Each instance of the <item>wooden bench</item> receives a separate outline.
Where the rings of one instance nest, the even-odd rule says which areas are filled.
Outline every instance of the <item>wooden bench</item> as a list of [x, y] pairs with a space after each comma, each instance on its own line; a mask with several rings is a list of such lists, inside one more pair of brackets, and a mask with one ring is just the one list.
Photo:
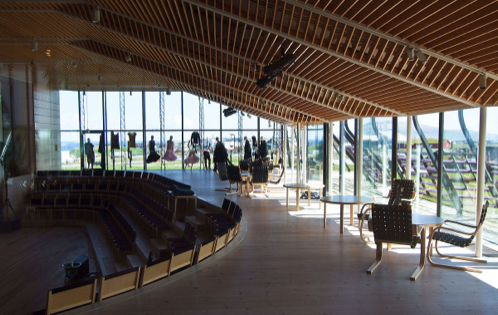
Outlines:
[[95, 298], [97, 279], [91, 279], [78, 283], [53, 289], [48, 291], [47, 305], [46, 314], [51, 314], [59, 312], [83, 305], [90, 304], [95, 302]]
[[139, 283], [140, 273], [141, 267], [135, 267], [115, 273], [102, 277], [100, 291], [98, 301], [132, 290], [137, 289]]

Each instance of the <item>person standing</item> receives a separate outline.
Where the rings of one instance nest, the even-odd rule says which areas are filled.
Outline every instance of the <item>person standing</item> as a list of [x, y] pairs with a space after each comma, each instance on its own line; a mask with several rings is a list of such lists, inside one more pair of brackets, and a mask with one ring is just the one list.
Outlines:
[[160, 156], [156, 153], [155, 149], [155, 145], [154, 136], [151, 136], [151, 140], [150, 140], [148, 145], [149, 147], [149, 155], [146, 160], [146, 163], [157, 162], [160, 158]]
[[211, 160], [210, 153], [211, 149], [211, 145], [209, 143], [208, 146], [204, 151], [203, 154], [204, 155], [204, 159], [205, 169], [208, 170], [210, 169]]
[[91, 139], [89, 138], [88, 137], [87, 142], [84, 147], [85, 152], [87, 159], [88, 167], [90, 170], [90, 163], [91, 165], [92, 170], [93, 168], [95, 158], [94, 149], [93, 151], [94, 146], [91, 142]]
[[251, 148], [250, 144], [247, 138], [247, 136], [244, 137], [245, 142], [244, 151], [244, 160], [251, 160], [252, 155]]
[[262, 136], [261, 138], [260, 149], [259, 153], [261, 158], [264, 159], [266, 158], [268, 153], [267, 149], [267, 145], [266, 142]]

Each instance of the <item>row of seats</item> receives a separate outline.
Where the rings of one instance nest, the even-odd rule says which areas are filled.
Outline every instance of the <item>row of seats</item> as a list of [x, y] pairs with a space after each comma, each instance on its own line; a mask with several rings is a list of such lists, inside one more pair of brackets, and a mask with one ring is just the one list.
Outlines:
[[143, 171], [114, 171], [98, 169], [93, 170], [71, 171], [38, 171], [37, 174], [36, 179], [41, 180], [54, 179], [71, 178], [94, 177], [108, 177], [132, 179], [139, 179], [143, 180], [145, 179], [165, 188], [169, 189], [173, 184], [183, 189], [191, 189], [191, 186], [163, 176], [158, 174], [151, 173]]
[[[113, 246], [113, 248], [117, 257], [121, 258], [128, 254], [132, 254], [133, 246], [130, 237], [137, 237], [133, 229], [130, 231], [125, 231], [118, 222], [115, 217], [111, 211], [102, 210], [98, 210], [100, 221], [99, 219], [100, 224], [104, 227], [105, 233], [108, 240]], [[131, 232], [130, 236], [126, 235]], [[111, 204], [110, 208], [114, 207]]]
[[139, 196], [135, 196], [134, 194], [124, 194], [119, 197], [125, 202], [124, 205], [129, 214], [133, 216], [137, 222], [142, 223], [141, 225], [148, 234], [153, 238], [157, 238], [161, 230], [166, 230], [170, 228], [170, 221], [166, 221], [173, 216], [166, 214], [166, 218], [159, 215], [141, 202]]

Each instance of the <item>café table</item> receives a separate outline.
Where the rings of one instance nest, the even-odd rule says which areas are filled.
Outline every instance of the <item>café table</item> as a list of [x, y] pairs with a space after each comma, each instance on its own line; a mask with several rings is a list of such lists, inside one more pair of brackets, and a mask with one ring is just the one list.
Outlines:
[[320, 199], [324, 204], [324, 228], [326, 228], [326, 207], [327, 203], [332, 204], [340, 204], [340, 233], [343, 234], [344, 232], [344, 205], [350, 205], [350, 225], [353, 225], [353, 205], [361, 205], [374, 202], [374, 199], [370, 197], [349, 195], [334, 195], [332, 196], [325, 196]]
[[[299, 211], [299, 203], [300, 195], [299, 193], [300, 189], [306, 189], [308, 192], [308, 206], [312, 205], [311, 204], [310, 199], [311, 201], [311, 189], [318, 189], [319, 191], [319, 196], [321, 199], [321, 191], [324, 186], [324, 185], [320, 184], [316, 184], [294, 183], [288, 183], [290, 184], [285, 184], [282, 186], [286, 188], [286, 207], [288, 207], [289, 201], [289, 189], [296, 189], [296, 211]], [[319, 200], [319, 209], [321, 209], [321, 203]]]
[[412, 228], [414, 235], [420, 235], [421, 241], [420, 239], [421, 252], [420, 261], [419, 265], [412, 275], [411, 274], [410, 280], [415, 281], [425, 267], [426, 259], [426, 254], [427, 246], [426, 241], [427, 237], [426, 230], [428, 227], [430, 230], [429, 234], [433, 232], [434, 227], [439, 226], [444, 223], [444, 219], [435, 215], [420, 214], [416, 213], [412, 213]]

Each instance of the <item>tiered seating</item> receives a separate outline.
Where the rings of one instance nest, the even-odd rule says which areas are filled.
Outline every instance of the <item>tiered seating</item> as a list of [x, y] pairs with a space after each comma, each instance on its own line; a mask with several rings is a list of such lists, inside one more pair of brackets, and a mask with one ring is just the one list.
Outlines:
[[[79, 171], [39, 171], [35, 180], [35, 192], [32, 196], [31, 208], [38, 210], [38, 218], [54, 220], [79, 219], [98, 220], [118, 258], [133, 252], [136, 233], [121, 211], [126, 211], [152, 239], [161, 237], [166, 240], [166, 234], [160, 234], [162, 230], [172, 229], [174, 212], [165, 206], [171, 197], [173, 185], [188, 191], [191, 187], [155, 174], [144, 172], [114, 171], [95, 170]], [[150, 259], [146, 265], [105, 276], [100, 281], [99, 300], [142, 286], [167, 276], [176, 271], [205, 259], [227, 244], [237, 234], [242, 215], [241, 207], [225, 198], [220, 213], [206, 213], [206, 222], [210, 223], [212, 235], [198, 241], [196, 227], [185, 221], [183, 235], [179, 237], [167, 237], [167, 244], [169, 253], [157, 260]], [[50, 291], [47, 312], [54, 312], [94, 302], [97, 283], [92, 282], [84, 285], [80, 292], [74, 291], [72, 286], [60, 288]], [[218, 207], [203, 201], [204, 210], [215, 211]], [[54, 304], [55, 295], [65, 291], [70, 292], [64, 295]], [[197, 208], [197, 196], [192, 195], [195, 199]], [[88, 293], [92, 291], [90, 300]], [[186, 197], [181, 195], [176, 198]]]
[[134, 242], [135, 232], [133, 229], [125, 231], [120, 225], [110, 211], [102, 210], [98, 210], [100, 222], [105, 229], [109, 242], [113, 244], [113, 248], [116, 252], [116, 256], [121, 258], [124, 257], [123, 255], [132, 253], [133, 246], [130, 238], [133, 237]]
[[168, 229], [169, 225], [164, 218], [162, 218], [152, 210], [141, 202], [139, 198], [132, 195], [122, 195], [121, 197], [125, 202], [125, 209], [136, 221], [140, 223], [141, 227], [153, 238], [157, 238], [159, 235], [159, 231]]

